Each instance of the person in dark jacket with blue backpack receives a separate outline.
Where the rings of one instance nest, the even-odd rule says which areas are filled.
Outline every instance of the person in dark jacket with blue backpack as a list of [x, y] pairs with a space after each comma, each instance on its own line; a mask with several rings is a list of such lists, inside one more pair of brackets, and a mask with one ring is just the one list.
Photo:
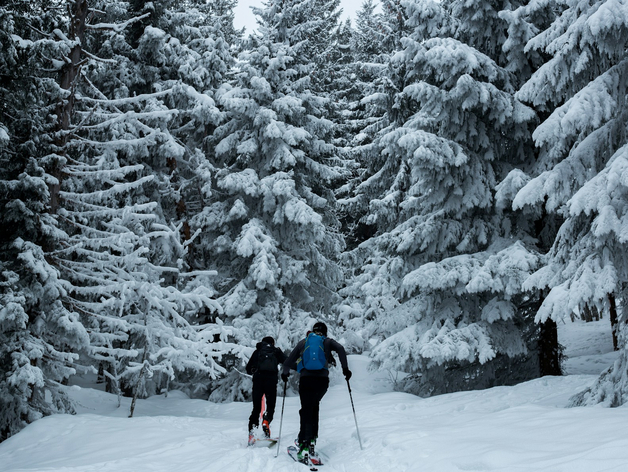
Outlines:
[[300, 431], [297, 439], [298, 447], [298, 459], [306, 462], [308, 457], [315, 457], [315, 445], [318, 435], [320, 402], [328, 389], [329, 383], [329, 364], [336, 365], [331, 352], [335, 351], [338, 355], [344, 376], [348, 381], [352, 374], [348, 367], [346, 351], [342, 345], [336, 341], [327, 337], [327, 326], [322, 322], [317, 322], [307, 334], [296, 346], [283, 364], [282, 381], [287, 382], [291, 369], [299, 371], [299, 393], [301, 405], [300, 413]]
[[277, 395], [278, 369], [278, 364], [283, 364], [287, 358], [280, 348], [275, 347], [275, 343], [272, 337], [268, 336], [263, 338], [261, 342], [257, 343], [256, 348], [246, 366], [246, 372], [250, 375], [252, 375], [253, 385], [252, 395], [253, 409], [249, 419], [248, 429], [249, 431], [249, 445], [255, 442], [254, 431], [259, 425], [259, 418], [261, 413], [262, 403], [262, 397], [266, 396], [266, 410], [263, 417], [262, 426], [263, 433], [266, 438], [270, 438], [270, 428], [269, 426], [273, 419]]

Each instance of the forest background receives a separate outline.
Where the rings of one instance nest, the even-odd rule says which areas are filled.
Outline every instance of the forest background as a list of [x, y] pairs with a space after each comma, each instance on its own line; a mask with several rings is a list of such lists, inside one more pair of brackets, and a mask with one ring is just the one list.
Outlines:
[[460, 1], [366, 0], [353, 23], [339, 21], [339, 0], [269, 0], [256, 9], [259, 27], [250, 37], [233, 27], [234, 0], [186, 1], [8, 0], [0, 3], [0, 435], [2, 441], [44, 415], [75, 410], [65, 388], [75, 374], [97, 373], [110, 392], [136, 400], [174, 389], [214, 401], [246, 399], [251, 381], [239, 372], [261, 337], [271, 334], [284, 349], [293, 346], [315, 320], [323, 320], [351, 353], [369, 353], [372, 368], [406, 373], [396, 388], [422, 396], [515, 383], [562, 372], [556, 322], [572, 317], [609, 318], [618, 359], [593, 386], [571, 398], [571, 405], [621, 406], [628, 398], [628, 354], [623, 306], [628, 278], [627, 155], [628, 6], [621, 0]]

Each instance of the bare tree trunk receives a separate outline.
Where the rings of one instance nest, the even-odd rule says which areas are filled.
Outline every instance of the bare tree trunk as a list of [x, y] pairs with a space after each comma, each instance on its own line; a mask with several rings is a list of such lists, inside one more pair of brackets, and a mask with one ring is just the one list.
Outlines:
[[137, 398], [139, 394], [140, 386], [143, 380], [147, 370], [147, 362], [146, 364], [148, 349], [147, 345], [144, 350], [142, 362], [143, 364], [139, 374], [137, 383], [134, 389], [133, 399], [131, 404], [129, 418], [133, 417], [134, 411], [136, 404]]
[[[99, 362], [98, 366], [98, 370], [96, 384], [105, 383], [104, 365], [103, 362]], [[107, 393], [109, 393], [107, 389], [108, 387], [106, 384], [106, 389]]]
[[117, 407], [119, 408], [121, 405], [121, 396], [122, 394], [119, 381], [118, 375], [117, 362], [115, 358], [111, 355], [112, 359], [111, 362], [107, 362], [106, 367], [103, 372], [105, 376], [106, 380], [106, 392], [116, 394], [118, 402]]
[[588, 322], [592, 321], [592, 318], [590, 309], [588, 305], [584, 305], [586, 306], [582, 307], [581, 314], [581, 319], [586, 322]]
[[581, 314], [582, 319], [586, 322], [590, 322], [594, 320], [599, 321], [601, 316], [600, 317], [600, 313], [598, 309], [595, 305], [591, 306], [589, 305], [585, 305], [582, 310], [582, 316]]
[[540, 324], [540, 329], [538, 345], [539, 347], [539, 363], [541, 376], [550, 375], [558, 376], [562, 374], [560, 363], [560, 352], [558, 340], [557, 323], [553, 320], [548, 318], [546, 321]]
[[608, 294], [609, 305], [609, 309], [611, 328], [612, 333], [613, 347], [616, 352], [618, 349], [618, 338], [617, 334], [618, 322], [616, 302], [614, 294]]

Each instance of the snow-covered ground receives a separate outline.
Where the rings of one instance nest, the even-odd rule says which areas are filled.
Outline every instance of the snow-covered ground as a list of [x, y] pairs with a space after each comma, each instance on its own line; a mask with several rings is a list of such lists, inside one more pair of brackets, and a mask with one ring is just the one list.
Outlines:
[[[368, 360], [361, 356], [351, 356], [349, 362], [354, 374], [351, 384], [364, 451], [360, 450], [347, 384], [338, 377], [322, 401], [319, 447], [330, 459], [320, 470], [324, 472], [403, 471], [447, 472], [452, 471], [509, 471], [595, 472], [628, 470], [628, 406], [612, 409], [598, 407], [564, 408], [569, 397], [589, 385], [617, 356], [612, 351], [608, 319], [597, 322], [560, 324], [560, 340], [567, 346], [567, 377], [548, 377], [513, 386], [444, 395], [426, 399], [392, 391], [389, 380], [384, 374], [375, 375], [366, 371]], [[97, 390], [75, 387], [70, 391], [80, 404], [79, 415], [57, 415], [39, 420], [0, 445], [0, 471], [93, 472], [304, 472], [308, 467], [294, 462], [284, 451], [298, 432], [298, 397], [286, 397], [281, 445], [276, 458], [277, 448], [247, 448], [246, 443], [246, 425], [251, 406], [247, 403], [216, 404], [200, 400], [191, 400], [176, 392], [140, 401], [132, 419], [127, 418], [130, 403], [126, 398], [120, 409], [114, 397]], [[281, 411], [280, 398], [272, 428], [278, 434]]]
[[576, 374], [585, 374], [598, 375], [615, 361], [617, 357], [617, 352], [613, 351], [612, 338], [609, 318], [587, 323], [581, 321], [573, 322], [559, 323], [558, 327], [559, 337], [559, 342], [565, 346], [567, 358], [563, 365], [564, 370], [567, 375]]

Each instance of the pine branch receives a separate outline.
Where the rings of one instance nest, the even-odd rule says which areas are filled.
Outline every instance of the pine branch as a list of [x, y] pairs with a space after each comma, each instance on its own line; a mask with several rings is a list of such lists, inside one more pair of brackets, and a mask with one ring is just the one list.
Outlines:
[[131, 97], [120, 99], [109, 99], [105, 100], [95, 99], [88, 97], [81, 97], [81, 100], [87, 103], [98, 104], [112, 105], [116, 106], [136, 104], [145, 100], [149, 100], [155, 98], [157, 98], [171, 94], [173, 92], [173, 88], [172, 88], [161, 91], [148, 94], [142, 94]]
[[101, 58], [90, 53], [85, 50], [82, 50], [83, 54], [87, 56], [89, 58], [94, 60], [98, 62], [116, 65], [118, 64], [118, 61], [117, 61], [113, 59], [107, 59]]
[[95, 30], [108, 31], [112, 31], [117, 33], [121, 32], [125, 29], [130, 25], [134, 23], [142, 20], [150, 16], [151, 14], [150, 12], [138, 17], [132, 18], [122, 23], [117, 24], [105, 23], [100, 23], [92, 25], [86, 25], [87, 29]]

